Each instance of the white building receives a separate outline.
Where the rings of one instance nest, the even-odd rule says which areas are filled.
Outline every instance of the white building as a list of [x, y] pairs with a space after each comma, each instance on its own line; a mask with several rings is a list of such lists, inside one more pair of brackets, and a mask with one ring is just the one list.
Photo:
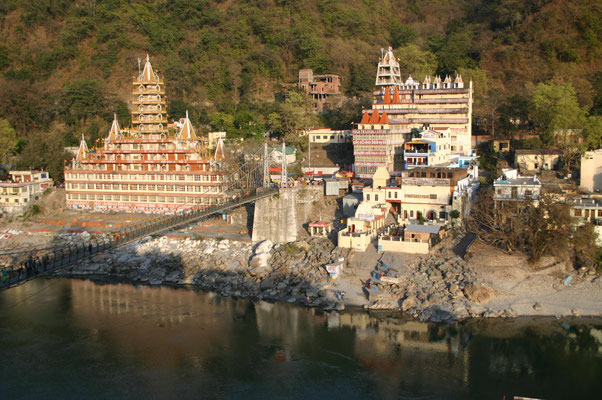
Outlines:
[[541, 191], [541, 183], [536, 176], [519, 176], [517, 169], [508, 169], [503, 171], [503, 175], [494, 182], [494, 200], [499, 201], [514, 201], [531, 200], [535, 202], [539, 202]]
[[451, 144], [450, 130], [446, 129], [441, 131], [428, 130], [424, 130], [418, 133], [416, 137], [404, 144], [404, 168], [419, 166], [432, 166], [450, 164]]
[[322, 144], [334, 144], [351, 143], [352, 139], [352, 134], [351, 130], [334, 130], [326, 128], [322, 128], [318, 129], [314, 129], [307, 132], [309, 139], [310, 145], [311, 143]]
[[40, 171], [9, 171], [10, 179], [11, 180], [0, 182], [0, 211], [3, 216], [20, 216], [24, 214], [27, 208], [34, 201], [38, 200], [44, 191], [52, 186], [52, 179], [50, 179], [48, 172]]
[[580, 187], [589, 192], [602, 192], [602, 149], [598, 149], [593, 151], [589, 151], [584, 154], [581, 159]]

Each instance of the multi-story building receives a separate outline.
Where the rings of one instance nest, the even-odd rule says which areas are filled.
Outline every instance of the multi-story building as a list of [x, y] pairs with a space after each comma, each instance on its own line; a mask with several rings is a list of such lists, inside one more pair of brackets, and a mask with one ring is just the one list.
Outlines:
[[147, 55], [144, 70], [132, 81], [131, 124], [130, 129], [121, 129], [116, 117], [101, 148], [89, 150], [83, 136], [77, 154], [65, 172], [67, 206], [71, 208], [103, 211], [107, 210], [154, 213], [171, 213], [190, 208], [206, 207], [223, 202], [225, 198], [226, 174], [222, 166], [223, 147], [218, 146], [213, 158], [209, 153], [196, 133], [187, 115], [176, 128], [168, 129], [167, 122], [164, 80], [154, 71]]
[[427, 222], [436, 223], [444, 223], [450, 221], [450, 212], [457, 209], [462, 217], [469, 209], [469, 203], [474, 200], [475, 193], [479, 186], [478, 179], [478, 166], [474, 163], [467, 168], [455, 167], [417, 167], [403, 172], [401, 178], [396, 178], [397, 183], [392, 183], [385, 168], [380, 168], [375, 172], [372, 187], [364, 187], [363, 192], [363, 200], [373, 206], [383, 205], [387, 204], [393, 214], [397, 216], [399, 221], [409, 221], [423, 219]]
[[52, 180], [46, 171], [9, 171], [10, 180], [6, 181], [0, 182], [0, 213], [4, 216], [21, 216], [32, 203], [40, 198], [43, 192], [52, 186]]
[[589, 192], [602, 192], [602, 149], [597, 149], [597, 150], [585, 152], [581, 159], [580, 187]]
[[[410, 76], [405, 82], [401, 81], [398, 63], [390, 47], [379, 61], [372, 109], [365, 111], [361, 121], [353, 132], [356, 173], [359, 177], [370, 178], [378, 166], [385, 166], [392, 175], [399, 175], [403, 166], [403, 141], [411, 139], [411, 130], [426, 127], [439, 132], [449, 130], [451, 143], [450, 153], [469, 155], [471, 152], [473, 87], [472, 80], [466, 88], [461, 76], [446, 76], [443, 80], [437, 76], [433, 78], [427, 76], [421, 84]], [[358, 145], [356, 149], [356, 136]]]
[[379, 166], [385, 167], [390, 174], [400, 173], [403, 168], [403, 145], [406, 138], [410, 132], [404, 127], [390, 124], [388, 116], [386, 112], [380, 113], [376, 111], [371, 114], [364, 113], [361, 121], [352, 132], [353, 138], [353, 146], [355, 175], [359, 178], [371, 178]]
[[340, 76], [331, 74], [321, 75], [314, 75], [312, 69], [301, 69], [299, 72], [298, 87], [302, 89], [312, 97], [314, 109], [320, 113], [323, 109], [325, 104], [330, 97], [340, 95]]

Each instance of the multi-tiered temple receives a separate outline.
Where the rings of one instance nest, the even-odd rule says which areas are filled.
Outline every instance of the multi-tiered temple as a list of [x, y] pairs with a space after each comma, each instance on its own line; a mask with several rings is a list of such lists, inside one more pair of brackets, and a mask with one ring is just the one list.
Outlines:
[[433, 78], [427, 76], [421, 84], [410, 76], [404, 83], [401, 79], [399, 65], [390, 47], [382, 56], [378, 64], [372, 109], [365, 111], [361, 121], [353, 132], [355, 167], [356, 176], [370, 179], [379, 166], [384, 166], [391, 175], [398, 175], [404, 167], [403, 142], [412, 139], [412, 129], [428, 128], [433, 131], [449, 133], [451, 141], [451, 154], [467, 155], [471, 154], [472, 82], [466, 87], [460, 75], [453, 78], [449, 75], [443, 79], [437, 76]]
[[164, 82], [154, 70], [147, 56], [143, 71], [133, 81], [131, 109], [131, 127], [123, 130], [115, 118], [102, 147], [97, 149], [89, 149], [83, 137], [78, 151], [69, 168], [65, 169], [67, 204], [69, 208], [102, 211], [106, 210], [154, 213], [170, 213], [191, 208], [201, 208], [224, 202], [225, 196], [226, 176], [218, 155], [223, 153], [223, 144], [218, 145], [222, 150], [213, 157], [206, 151], [202, 141], [197, 135], [187, 115], [175, 124], [168, 125]]

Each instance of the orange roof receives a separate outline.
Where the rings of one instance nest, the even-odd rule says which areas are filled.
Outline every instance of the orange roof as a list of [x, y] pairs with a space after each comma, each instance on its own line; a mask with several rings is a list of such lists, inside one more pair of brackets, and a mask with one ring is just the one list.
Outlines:
[[370, 118], [369, 123], [370, 124], [378, 124], [380, 119], [380, 116], [377, 110], [374, 110]]
[[383, 112], [380, 119], [379, 124], [389, 124], [388, 116], [386, 112]]
[[360, 124], [367, 124], [369, 123], [370, 115], [368, 112], [364, 112], [362, 116], [362, 118]]
[[395, 86], [393, 97], [393, 103], [396, 104], [400, 103], [401, 102], [400, 99], [399, 90], [397, 86]]
[[385, 104], [391, 104], [391, 101], [390, 90], [388, 86], [385, 88], [383, 102]]
[[331, 221], [313, 221], [315, 222], [310, 222], [309, 225], [311, 227], [320, 227], [324, 228], [329, 226], [333, 226], [333, 222]]

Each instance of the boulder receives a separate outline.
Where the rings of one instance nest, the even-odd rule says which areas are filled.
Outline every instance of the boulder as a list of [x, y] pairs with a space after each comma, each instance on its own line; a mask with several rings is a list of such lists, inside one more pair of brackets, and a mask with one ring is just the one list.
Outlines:
[[495, 295], [494, 290], [490, 289], [483, 286], [472, 284], [474, 283], [470, 283], [464, 287], [464, 294], [469, 300], [478, 304], [489, 302]]
[[262, 253], [268, 253], [272, 250], [273, 246], [273, 243], [269, 240], [265, 240], [259, 243], [258, 243], [255, 249], [255, 253], [257, 254]]
[[274, 286], [274, 279], [270, 277], [268, 277], [261, 282], [260, 287], [261, 290], [265, 290], [272, 289]]
[[262, 253], [264, 252], [256, 254], [252, 257], [248, 265], [252, 268], [264, 267], [268, 267], [268, 261], [270, 258], [270, 254], [268, 253]]
[[401, 305], [402, 311], [406, 311], [411, 308], [415, 307], [417, 302], [417, 298], [415, 296], [411, 296], [406, 298], [401, 302]]

